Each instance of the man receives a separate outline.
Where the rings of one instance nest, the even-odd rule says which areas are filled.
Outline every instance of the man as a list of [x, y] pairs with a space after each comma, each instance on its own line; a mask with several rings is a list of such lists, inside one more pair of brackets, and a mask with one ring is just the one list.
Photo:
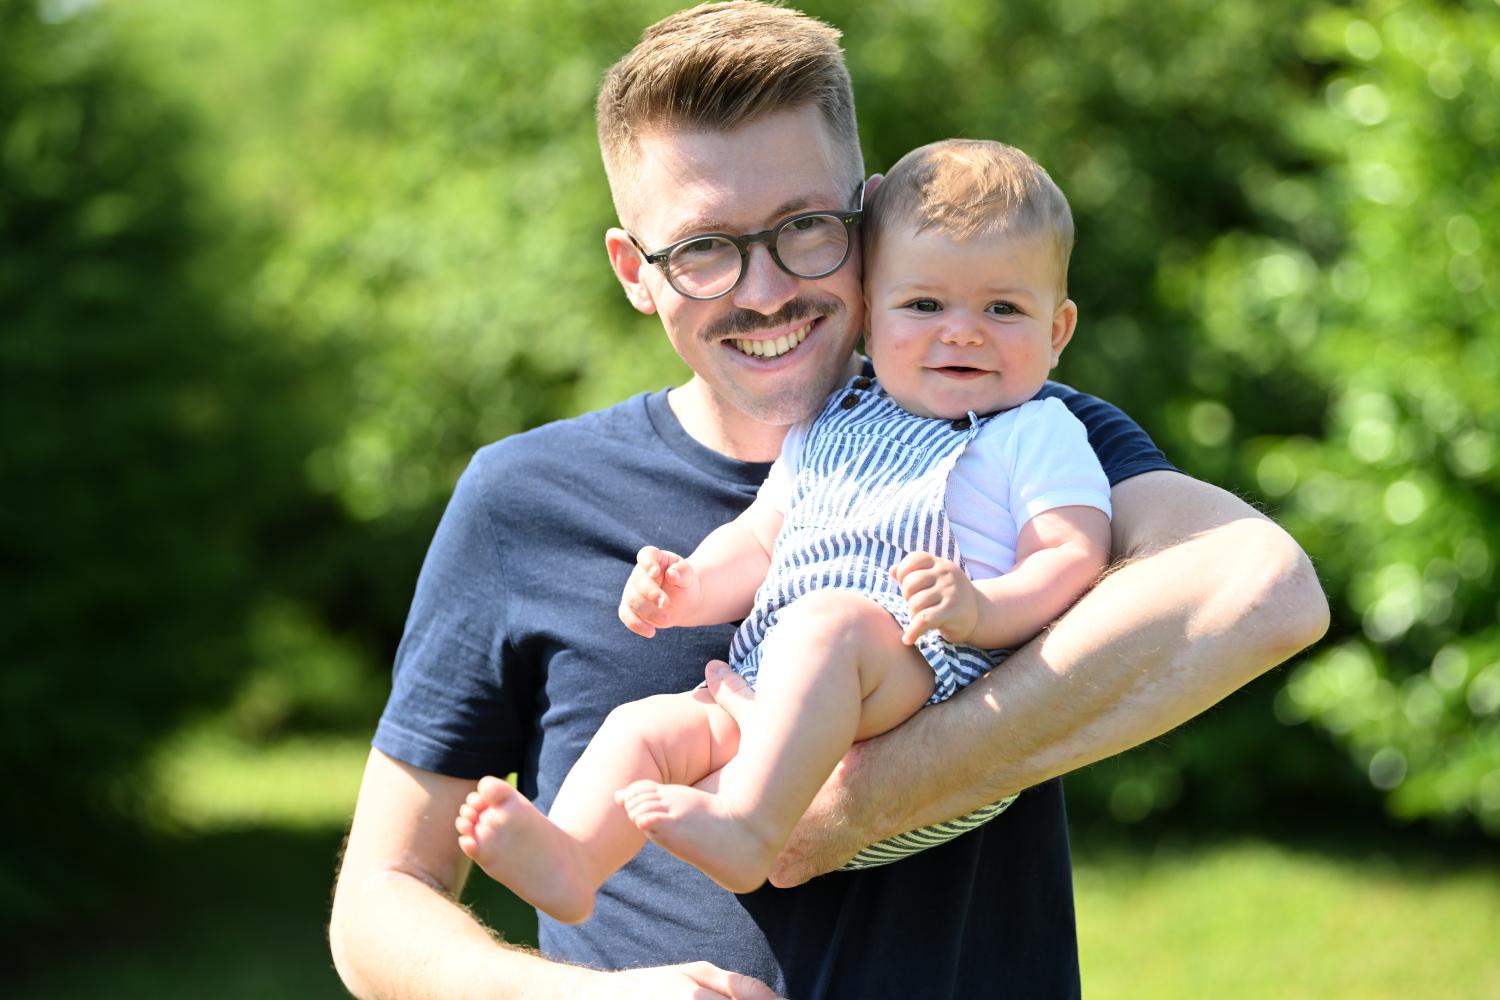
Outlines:
[[[863, 170], [837, 32], [792, 11], [739, 1], [667, 17], [606, 77], [598, 104], [601, 143], [621, 226], [605, 236], [611, 262], [633, 307], [656, 315], [694, 375], [685, 385], [509, 439], [481, 451], [459, 485], [424, 567], [398, 659], [393, 693], [374, 743], [336, 892], [330, 939], [342, 979], [360, 997], [771, 997], [860, 997], [1069, 996], [1079, 991], [1066, 830], [1058, 775], [1160, 735], [1317, 638], [1326, 627], [1327, 608], [1306, 558], [1284, 533], [1232, 496], [1173, 471], [1135, 426], [1104, 403], [1052, 386], [1084, 422], [1111, 478], [1116, 569], [1050, 631], [958, 696], [853, 749], [804, 818], [772, 877], [775, 885], [738, 898], [652, 847], [604, 885], [592, 920], [573, 928], [542, 920], [543, 957], [499, 943], [454, 901], [468, 871], [451, 823], [478, 775], [518, 770], [521, 790], [544, 808], [588, 739], [615, 706], [654, 693], [689, 689], [728, 645], [728, 629], [680, 630], [645, 643], [614, 620], [617, 596], [637, 548], [649, 542], [682, 551], [749, 503], [788, 426], [810, 414], [834, 384], [854, 373], [862, 310], [856, 245], [842, 268], [813, 277], [780, 249], [777, 226], [801, 212], [847, 213], [857, 206]], [[998, 821], [884, 869], [827, 875], [865, 845], [1025, 791]], [[754, 234], [725, 280], [692, 280], [709, 233]], [[740, 717], [754, 709], [747, 692], [715, 676], [714, 696]]]

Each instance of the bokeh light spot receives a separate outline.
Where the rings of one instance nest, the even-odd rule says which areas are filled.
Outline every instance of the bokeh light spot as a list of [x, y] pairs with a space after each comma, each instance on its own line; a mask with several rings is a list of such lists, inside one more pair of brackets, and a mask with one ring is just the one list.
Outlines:
[[1374, 417], [1367, 417], [1357, 421], [1349, 430], [1349, 450], [1360, 461], [1370, 464], [1377, 463], [1387, 458], [1392, 452], [1395, 442], [1395, 431], [1388, 422]]
[[1467, 679], [1469, 666], [1469, 658], [1466, 652], [1457, 646], [1450, 645], [1442, 648], [1434, 657], [1430, 667], [1430, 673], [1434, 682], [1440, 690], [1451, 692], [1459, 690]]
[[1420, 518], [1427, 508], [1427, 497], [1421, 486], [1410, 480], [1403, 479], [1391, 484], [1385, 492], [1383, 505], [1386, 516], [1393, 524], [1402, 525], [1410, 524]]
[[1428, 74], [1428, 84], [1433, 93], [1442, 99], [1451, 100], [1459, 96], [1463, 91], [1463, 84], [1461, 75], [1454, 66], [1446, 62], [1439, 62], [1430, 67]]
[[1487, 475], [1492, 470], [1494, 463], [1495, 442], [1493, 435], [1481, 430], [1473, 429], [1460, 434], [1451, 442], [1449, 454], [1450, 462], [1455, 472], [1467, 478], [1477, 478]]
[[1198, 443], [1208, 447], [1220, 446], [1227, 442], [1234, 428], [1234, 417], [1231, 411], [1223, 404], [1213, 401], [1199, 401], [1191, 407], [1188, 414], [1188, 428], [1190, 436]]
[[1280, 451], [1271, 451], [1261, 458], [1256, 469], [1256, 478], [1262, 492], [1269, 496], [1277, 497], [1286, 495], [1297, 485], [1298, 473], [1296, 463], [1288, 456]]
[[1350, 22], [1344, 33], [1344, 45], [1351, 55], [1362, 60], [1370, 60], [1379, 55], [1383, 47], [1379, 34], [1372, 25], [1363, 20], [1356, 19]]
[[1351, 89], [1345, 98], [1344, 105], [1347, 112], [1355, 121], [1367, 126], [1376, 126], [1387, 119], [1390, 109], [1389, 100], [1382, 89], [1376, 84], [1362, 84]]
[[1487, 575], [1490, 569], [1491, 561], [1489, 549], [1484, 540], [1476, 536], [1468, 536], [1457, 544], [1454, 551], [1454, 561], [1460, 573], [1468, 579], [1478, 579]]
[[1446, 237], [1451, 248], [1458, 254], [1473, 254], [1480, 248], [1482, 241], [1481, 229], [1472, 216], [1465, 214], [1451, 216], [1445, 227]]
[[1393, 747], [1384, 747], [1373, 755], [1368, 767], [1369, 780], [1375, 788], [1385, 791], [1391, 790], [1399, 786], [1405, 778], [1408, 766], [1406, 757], [1401, 751]]
[[1500, 662], [1490, 664], [1470, 682], [1466, 695], [1466, 701], [1472, 713], [1478, 716], [1490, 715], [1500, 708]]

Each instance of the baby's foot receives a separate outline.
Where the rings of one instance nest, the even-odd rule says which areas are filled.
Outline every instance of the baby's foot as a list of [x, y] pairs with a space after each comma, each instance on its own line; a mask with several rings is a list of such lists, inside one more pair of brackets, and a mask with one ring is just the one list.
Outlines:
[[697, 867], [723, 887], [733, 892], [750, 892], [763, 884], [782, 844], [758, 831], [748, 818], [731, 813], [722, 797], [681, 785], [665, 785], [643, 779], [616, 793], [616, 798], [639, 829], [669, 852]]
[[461, 849], [494, 879], [502, 883], [532, 905], [565, 923], [580, 923], [591, 915], [595, 886], [589, 886], [579, 874], [578, 843], [544, 817], [529, 800], [504, 781], [494, 777], [484, 777], [466, 799], [455, 822]]

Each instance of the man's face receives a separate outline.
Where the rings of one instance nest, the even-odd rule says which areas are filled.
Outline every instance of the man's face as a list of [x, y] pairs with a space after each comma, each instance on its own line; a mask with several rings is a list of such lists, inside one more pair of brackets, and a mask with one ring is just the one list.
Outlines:
[[[782, 427], [809, 417], [844, 374], [862, 325], [858, 239], [842, 269], [820, 279], [800, 279], [778, 268], [763, 243], [752, 246], [741, 282], [730, 293], [712, 301], [690, 300], [671, 287], [659, 269], [644, 263], [619, 229], [608, 236], [611, 258], [633, 304], [643, 312], [658, 312], [673, 347], [707, 387], [728, 415]], [[736, 236], [768, 230], [790, 215], [816, 210], [843, 211], [853, 207], [858, 182], [816, 108], [809, 108], [772, 114], [731, 132], [644, 135], [629, 187], [632, 232], [649, 253], [696, 234], [718, 232]]]

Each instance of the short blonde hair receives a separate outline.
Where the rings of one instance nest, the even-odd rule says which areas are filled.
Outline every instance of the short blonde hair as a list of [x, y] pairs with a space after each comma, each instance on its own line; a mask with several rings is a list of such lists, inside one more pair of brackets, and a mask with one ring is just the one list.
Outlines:
[[626, 195], [642, 135], [674, 131], [729, 131], [773, 112], [816, 106], [848, 160], [851, 188], [863, 175], [851, 83], [838, 42], [842, 34], [830, 25], [797, 11], [751, 0], [702, 5], [670, 15], [647, 29], [640, 42], [605, 74], [597, 100], [596, 115], [599, 142], [617, 212], [628, 225]]
[[1068, 262], [1074, 242], [1074, 226], [1068, 201], [1046, 171], [1022, 150], [990, 140], [949, 139], [919, 147], [901, 158], [866, 200], [862, 231], [866, 270], [870, 269], [882, 239], [895, 231], [923, 232], [931, 229], [958, 241], [996, 235], [1023, 237], [1050, 235], [1056, 250], [1060, 289], [1065, 293]]

